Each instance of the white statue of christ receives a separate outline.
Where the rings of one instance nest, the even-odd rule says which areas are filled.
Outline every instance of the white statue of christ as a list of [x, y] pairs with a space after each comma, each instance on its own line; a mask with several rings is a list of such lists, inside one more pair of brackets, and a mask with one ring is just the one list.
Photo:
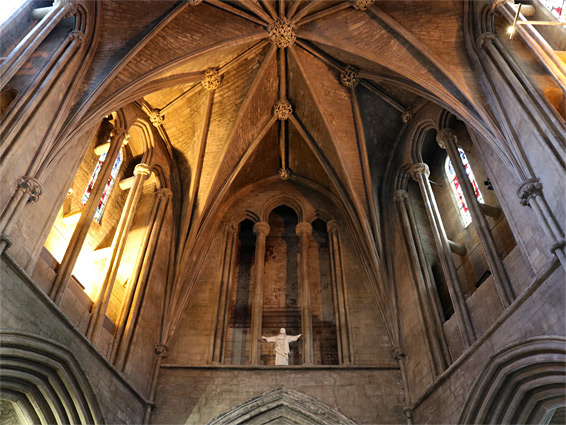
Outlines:
[[288, 365], [289, 353], [289, 343], [296, 341], [300, 338], [301, 334], [294, 336], [290, 336], [286, 335], [286, 329], [281, 327], [279, 335], [272, 337], [266, 337], [262, 336], [262, 338], [271, 343], [275, 343], [275, 353], [276, 351], [275, 365]]

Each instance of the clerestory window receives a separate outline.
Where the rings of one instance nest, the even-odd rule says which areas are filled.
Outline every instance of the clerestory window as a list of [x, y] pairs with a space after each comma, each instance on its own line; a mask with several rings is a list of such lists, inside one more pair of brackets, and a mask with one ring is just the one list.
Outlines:
[[[459, 213], [465, 228], [473, 221], [468, 206], [464, 197], [463, 191], [457, 177], [452, 163], [449, 157], [447, 157], [445, 165], [445, 171], [451, 186], [452, 192], [458, 206]], [[472, 169], [463, 150], [459, 148], [459, 153], [469, 179], [474, 189], [477, 200], [483, 205], [484, 201], [474, 176]]]

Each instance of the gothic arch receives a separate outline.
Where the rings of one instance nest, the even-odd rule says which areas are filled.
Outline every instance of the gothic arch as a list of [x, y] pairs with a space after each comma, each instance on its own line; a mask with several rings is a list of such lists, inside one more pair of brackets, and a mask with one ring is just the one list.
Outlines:
[[486, 366], [473, 385], [458, 422], [468, 424], [486, 424], [490, 423], [509, 424], [540, 423], [547, 411], [566, 404], [566, 371], [564, 366], [566, 362], [566, 338], [558, 336], [546, 336], [532, 338], [507, 346], [491, 357]]
[[284, 194], [276, 196], [270, 200], [262, 207], [262, 211], [260, 215], [263, 221], [267, 222], [270, 214], [274, 209], [280, 206], [284, 205], [294, 210], [297, 215], [298, 221], [299, 222], [303, 221], [304, 215], [304, 209], [300, 202], [294, 198]]
[[250, 424], [257, 425], [271, 423], [276, 420], [280, 423], [303, 424], [317, 423], [329, 425], [356, 425], [353, 421], [335, 410], [331, 409], [319, 401], [300, 392], [281, 387], [264, 393], [241, 404], [214, 418], [208, 425], [227, 425]]
[[99, 404], [88, 380], [71, 352], [61, 346], [41, 337], [24, 334], [7, 332], [0, 334], [0, 358], [2, 365], [0, 372], [0, 396], [18, 404], [30, 423], [51, 423], [98, 424], [105, 423]]

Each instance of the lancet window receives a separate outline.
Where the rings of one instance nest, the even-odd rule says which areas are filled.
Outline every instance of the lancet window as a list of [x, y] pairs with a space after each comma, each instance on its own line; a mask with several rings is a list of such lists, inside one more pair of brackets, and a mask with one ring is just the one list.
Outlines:
[[[449, 180], [453, 195], [455, 197], [460, 215], [465, 227], [467, 227], [472, 221], [472, 217], [468, 206], [464, 197], [464, 194], [455, 172], [453, 165], [449, 157], [446, 158], [445, 171]], [[471, 168], [464, 151], [460, 147], [458, 150], [463, 164], [465, 168], [468, 177], [474, 189], [475, 195], [478, 201], [483, 204], [484, 202], [483, 197], [480, 191]]]

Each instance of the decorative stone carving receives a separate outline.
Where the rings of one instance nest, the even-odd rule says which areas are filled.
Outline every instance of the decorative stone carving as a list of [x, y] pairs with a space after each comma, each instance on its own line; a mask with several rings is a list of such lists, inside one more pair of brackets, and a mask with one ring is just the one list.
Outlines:
[[84, 33], [80, 31], [75, 30], [71, 32], [70, 31], [69, 37], [71, 41], [76, 40], [81, 44], [84, 39], [85, 35]]
[[542, 195], [542, 189], [543, 187], [538, 178], [534, 178], [524, 181], [517, 190], [517, 194], [520, 199], [522, 206], [530, 206], [529, 202], [531, 198]]
[[281, 327], [279, 335], [272, 337], [268, 337], [262, 336], [262, 340], [263, 339], [271, 343], [275, 343], [275, 353], [276, 351], [275, 365], [288, 365], [289, 351], [289, 343], [297, 341], [300, 338], [301, 334], [294, 336], [290, 336], [286, 335], [286, 329]]
[[204, 0], [187, 0], [187, 2], [189, 5], [190, 6], [196, 6], [200, 4]]
[[402, 202], [407, 199], [408, 199], [408, 192], [404, 190], [398, 190], [394, 192], [394, 201], [397, 202]]
[[153, 109], [152, 111], [148, 113], [148, 116], [153, 126], [158, 127], [162, 125], [165, 118], [164, 116], [159, 109]]
[[410, 169], [409, 172], [414, 180], [418, 182], [418, 177], [419, 175], [423, 175], [427, 178], [429, 177], [430, 173], [430, 171], [428, 165], [424, 163], [416, 163], [418, 164], [414, 164]]
[[28, 176], [24, 176], [17, 180], [17, 188], [29, 196], [27, 203], [37, 202], [42, 192], [42, 189], [39, 181], [32, 177]]
[[253, 229], [253, 233], [256, 235], [261, 234], [259, 235], [267, 236], [270, 231], [270, 225], [264, 222], [258, 222], [254, 224]]
[[306, 222], [301, 222], [296, 225], [296, 234], [300, 236], [304, 234], [307, 235], [311, 235], [313, 231], [312, 225], [310, 223]]
[[293, 109], [291, 104], [286, 100], [278, 100], [275, 104], [273, 109], [273, 113], [276, 118], [283, 121], [288, 119], [291, 115], [293, 113]]
[[446, 149], [446, 145], [449, 143], [455, 143], [456, 141], [456, 136], [455, 132], [451, 129], [443, 129], [438, 132], [438, 133], [436, 137], [436, 140], [440, 148], [445, 149]]
[[492, 0], [491, 3], [491, 13], [494, 13], [497, 8], [504, 5], [507, 1], [508, 0]]
[[140, 163], [135, 166], [133, 174], [136, 175], [140, 174], [143, 175], [149, 176], [151, 174], [151, 170], [150, 166], [144, 163]]
[[275, 20], [269, 25], [267, 30], [269, 34], [269, 38], [272, 43], [276, 46], [280, 48], [285, 48], [293, 45], [296, 39], [296, 27], [290, 20], [285, 17], [280, 17]]
[[54, 0], [53, 5], [56, 6], [64, 7], [68, 9], [68, 11], [65, 17], [69, 17], [74, 15], [77, 11], [77, 0]]
[[277, 174], [280, 179], [284, 181], [289, 180], [291, 176], [292, 172], [291, 169], [287, 168], [279, 168]]
[[479, 47], [483, 47], [486, 41], [491, 41], [497, 38], [496, 34], [495, 34], [491, 32], [484, 32], [486, 33], [482, 33], [477, 39], [476, 42], [478, 46]]
[[166, 188], [162, 188], [154, 192], [154, 195], [158, 197], [160, 199], [164, 199], [166, 198], [171, 199], [173, 195], [173, 193], [170, 189]]
[[413, 116], [413, 112], [409, 109], [407, 109], [401, 114], [401, 118], [404, 123], [408, 123], [412, 118]]
[[154, 349], [155, 355], [163, 360], [168, 357], [168, 347], [165, 345], [160, 343], [156, 343], [154, 347]]
[[352, 6], [356, 9], [361, 11], [365, 11], [366, 10], [371, 6], [373, 5], [374, 1], [375, 0], [351, 0]]
[[351, 65], [347, 65], [345, 69], [340, 73], [340, 79], [342, 83], [345, 87], [352, 88], [356, 86], [359, 82], [359, 69]]
[[204, 73], [204, 77], [202, 81], [201, 82], [202, 86], [207, 90], [212, 91], [210, 90], [215, 90], [219, 87], [220, 83], [220, 76], [217, 70], [212, 68], [205, 70]]
[[339, 233], [339, 225], [337, 221], [335, 220], [330, 220], [327, 224], [327, 232], [330, 234], [334, 234]]
[[399, 361], [407, 356], [405, 350], [401, 347], [395, 347], [393, 350], [393, 356], [395, 360]]

